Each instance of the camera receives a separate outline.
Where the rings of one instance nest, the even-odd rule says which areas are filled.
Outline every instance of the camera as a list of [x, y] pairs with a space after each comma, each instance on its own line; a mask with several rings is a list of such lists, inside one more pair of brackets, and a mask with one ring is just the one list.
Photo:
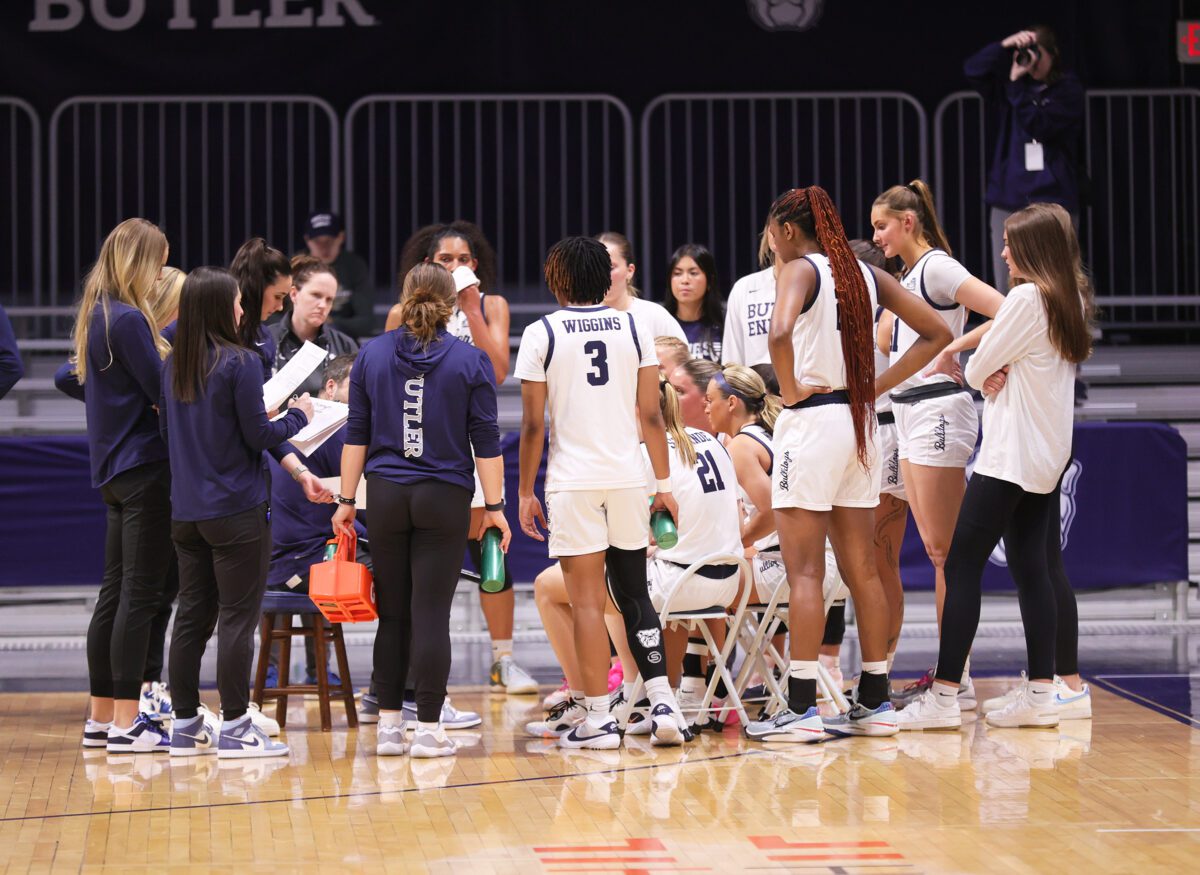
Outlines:
[[1040, 59], [1041, 53], [1040, 49], [1036, 43], [1016, 50], [1014, 54], [1014, 60], [1017, 65], [1024, 67], [1031, 67]]

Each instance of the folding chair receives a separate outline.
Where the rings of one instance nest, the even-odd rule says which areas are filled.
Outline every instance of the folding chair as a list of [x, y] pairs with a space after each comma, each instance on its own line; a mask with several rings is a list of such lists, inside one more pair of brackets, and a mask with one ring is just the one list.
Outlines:
[[[742, 665], [736, 681], [739, 696], [744, 693], [754, 672], [760, 671], [767, 694], [764, 705], [769, 713], [787, 705], [787, 693], [771, 669], [777, 666], [785, 679], [791, 661], [778, 652], [772, 641], [779, 628], [787, 619], [789, 606], [787, 601], [788, 587], [785, 583], [778, 586], [767, 603], [754, 603], [747, 606], [743, 628], [741, 632], [747, 656]], [[817, 689], [819, 702], [829, 702], [840, 714], [849, 711], [849, 705], [843, 693], [823, 665], [818, 665]], [[845, 584], [841, 584], [824, 593], [824, 612], [826, 616], [835, 602], [844, 598]]]
[[[752, 571], [745, 557], [733, 554], [715, 554], [694, 563], [684, 570], [668, 594], [659, 613], [660, 624], [664, 630], [673, 625], [683, 627], [689, 634], [697, 630], [705, 640], [710, 660], [715, 668], [696, 715], [719, 712], [723, 717], [731, 707], [737, 712], [744, 726], [748, 719], [735, 684], [728, 661], [738, 638], [738, 630], [742, 627], [753, 582]], [[674, 610], [672, 604], [681, 602], [684, 588], [696, 576], [699, 569], [709, 565], [737, 565], [742, 579], [745, 583], [733, 614], [723, 604], [695, 610]], [[640, 699], [643, 689], [643, 681], [639, 673], [635, 681], [634, 693], [624, 707], [618, 719], [619, 725], [624, 728], [636, 702]], [[716, 619], [729, 623], [724, 646], [718, 646], [706, 621]], [[729, 701], [719, 708], [710, 707], [716, 688], [722, 680], [725, 684]]]

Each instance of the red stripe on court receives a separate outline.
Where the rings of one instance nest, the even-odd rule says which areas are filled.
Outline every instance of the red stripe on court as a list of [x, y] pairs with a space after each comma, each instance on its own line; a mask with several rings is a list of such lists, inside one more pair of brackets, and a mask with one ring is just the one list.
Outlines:
[[772, 861], [790, 862], [813, 861], [846, 860], [903, 860], [903, 855], [896, 853], [880, 853], [876, 854], [826, 854], [804, 855], [774, 855], [767, 858]]
[[803, 849], [850, 848], [885, 848], [890, 846], [885, 842], [881, 841], [847, 842], [788, 842], [777, 836], [748, 836], [748, 840], [761, 850]]
[[632, 838], [621, 844], [594, 846], [556, 846], [536, 847], [532, 848], [535, 853], [581, 853], [615, 851], [665, 851], [666, 848], [662, 841], [655, 839]]
[[637, 863], [644, 864], [675, 863], [676, 859], [671, 857], [661, 858], [649, 858], [636, 856], [622, 857], [612, 857], [599, 856], [595, 857], [561, 858], [541, 858], [542, 863], [557, 865], [583, 863]]

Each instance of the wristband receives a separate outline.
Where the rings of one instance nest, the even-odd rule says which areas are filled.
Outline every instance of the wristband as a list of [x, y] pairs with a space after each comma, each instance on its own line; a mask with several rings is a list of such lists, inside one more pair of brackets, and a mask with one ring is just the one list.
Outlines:
[[669, 478], [665, 479], [660, 479], [656, 480], [656, 493], [671, 493], [671, 482]]
[[495, 504], [485, 503], [484, 507], [485, 511], [492, 512], [499, 512], [505, 510], [505, 503], [501, 501]]
[[300, 475], [309, 471], [309, 469], [305, 466], [301, 465], [291, 472], [292, 479], [295, 481], [298, 481]]
[[334, 497], [338, 504], [352, 506], [356, 505], [356, 499], [352, 497], [348, 498], [336, 493]]

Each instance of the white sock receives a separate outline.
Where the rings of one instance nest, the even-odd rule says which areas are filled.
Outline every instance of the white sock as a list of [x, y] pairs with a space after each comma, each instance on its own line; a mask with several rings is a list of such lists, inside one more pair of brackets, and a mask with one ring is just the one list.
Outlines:
[[946, 708], [958, 708], [958, 703], [957, 698], [958, 694], [958, 690], [952, 687], [949, 687], [939, 682], [935, 682], [932, 686], [931, 689], [934, 694], [935, 701], [939, 707]]
[[670, 688], [669, 682], [666, 677], [659, 677], [646, 681], [644, 685], [652, 708], [659, 704], [666, 704], [674, 710], [678, 707]]
[[107, 729], [113, 726], [112, 721], [102, 722], [93, 720], [89, 717], [87, 721], [88, 728], [94, 730]]
[[961, 685], [965, 685], [969, 683], [970, 679], [970, 657], [968, 656], [964, 663], [964, 668], [961, 680]]
[[896, 655], [896, 651], [892, 651], [887, 654], [886, 662], [887, 668], [887, 673], [890, 675], [892, 671]]
[[591, 728], [600, 729], [610, 721], [609, 700], [607, 695], [585, 697], [585, 703], [587, 710], [587, 723]]
[[240, 726], [250, 719], [248, 712], [234, 721], [222, 720], [221, 729], [222, 732], [236, 728]]
[[569, 694], [572, 701], [577, 704], [583, 704], [585, 697], [583, 690], [573, 690], [569, 690]]
[[819, 675], [818, 668], [820, 664], [819, 660], [808, 661], [804, 660], [791, 660], [789, 664], [789, 676], [802, 680], [817, 680]]
[[1034, 682], [1030, 681], [1027, 685], [1027, 689], [1030, 696], [1039, 704], [1044, 704], [1055, 692], [1054, 683]]
[[628, 681], [623, 681], [622, 686], [622, 691], [626, 701], [631, 701], [635, 692], [636, 682], [635, 680], [630, 680]]
[[818, 660], [829, 672], [840, 671], [840, 656], [836, 655], [830, 655], [820, 654]]
[[511, 638], [506, 640], [492, 640], [493, 661], [499, 661], [502, 656], [507, 655], [511, 656], [513, 648], [513, 642]]
[[885, 659], [884, 661], [868, 662], [864, 661], [862, 664], [862, 670], [864, 674], [873, 674], [882, 675], [887, 674], [887, 663]]
[[402, 711], [381, 711], [379, 715], [379, 726], [384, 727], [392, 727], [403, 726], [405, 722]]
[[691, 677], [685, 676], [681, 678], [680, 689], [680, 693], [695, 694], [702, 694], [706, 686], [705, 680], [700, 677]]

